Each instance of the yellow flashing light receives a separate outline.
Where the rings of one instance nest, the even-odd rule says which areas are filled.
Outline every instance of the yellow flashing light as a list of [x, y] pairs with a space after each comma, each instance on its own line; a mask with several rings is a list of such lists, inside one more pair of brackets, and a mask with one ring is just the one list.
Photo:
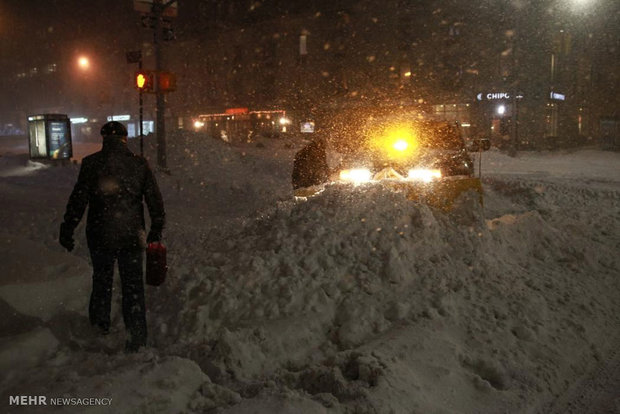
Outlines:
[[404, 140], [398, 140], [393, 144], [393, 148], [398, 151], [404, 151], [408, 148], [409, 144]]
[[410, 156], [416, 151], [419, 146], [419, 143], [415, 131], [411, 125], [397, 125], [389, 127], [380, 132], [372, 141], [375, 149], [385, 153], [389, 158], [401, 158]]

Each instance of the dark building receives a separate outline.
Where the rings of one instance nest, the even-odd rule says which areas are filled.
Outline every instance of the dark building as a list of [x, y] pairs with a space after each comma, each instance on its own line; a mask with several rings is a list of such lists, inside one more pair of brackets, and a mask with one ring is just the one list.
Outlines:
[[467, 135], [491, 136], [498, 147], [516, 145], [521, 148], [544, 148], [591, 142], [598, 138], [601, 118], [617, 116], [619, 102], [606, 91], [617, 89], [617, 73], [609, 62], [618, 61], [618, 32], [592, 23], [606, 13], [603, 9], [588, 16], [567, 14], [554, 2], [520, 3], [439, 1], [417, 2], [401, 0], [396, 2], [350, 1], [291, 3], [274, 1], [204, 2], [192, 12], [200, 24], [190, 24], [185, 36], [179, 35], [179, 43], [169, 49], [170, 66], [178, 66], [180, 91], [169, 99], [182, 116], [229, 107], [284, 108], [304, 116], [328, 108], [365, 108], [378, 105], [417, 106], [447, 119], [461, 122]]
[[[490, 136], [498, 147], [542, 148], [597, 142], [607, 130], [617, 129], [620, 39], [617, 29], [618, 7], [610, 2], [592, 2], [590, 11], [571, 12], [561, 0], [468, 2], [445, 0], [380, 2], [375, 0], [311, 0], [304, 2], [277, 0], [180, 1], [178, 15], [163, 24], [174, 31], [177, 39], [163, 43], [163, 67], [177, 74], [177, 90], [166, 95], [167, 128], [190, 127], [189, 120], [199, 114], [220, 113], [227, 108], [248, 108], [256, 110], [284, 109], [298, 120], [352, 108], [361, 114], [375, 107], [404, 106], [429, 112], [448, 120], [460, 122], [467, 136]], [[79, 23], [71, 27], [59, 23], [73, 10], [68, 6], [49, 13], [42, 7], [34, 14], [25, 7], [13, 30], [18, 35], [1, 40], [2, 53], [17, 59], [2, 59], [2, 90], [14, 100], [0, 104], [2, 125], [36, 112], [57, 111], [75, 116], [99, 117], [122, 113], [137, 117], [137, 94], [132, 81], [136, 65], [125, 62], [125, 51], [142, 50], [145, 68], [154, 68], [153, 31], [128, 2], [115, 6], [105, 27], [93, 26], [98, 8], [80, 8]], [[97, 77], [75, 70], [75, 56], [86, 49], [96, 59]], [[146, 119], [154, 119], [154, 95], [145, 95]]]

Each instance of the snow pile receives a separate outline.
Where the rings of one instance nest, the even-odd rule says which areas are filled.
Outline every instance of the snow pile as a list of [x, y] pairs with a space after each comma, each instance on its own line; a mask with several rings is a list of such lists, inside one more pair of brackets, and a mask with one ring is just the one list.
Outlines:
[[[617, 323], [617, 297], [607, 298], [605, 292], [618, 286], [614, 271], [620, 267], [614, 253], [619, 234], [617, 220], [604, 214], [607, 238], [570, 231], [572, 218], [586, 213], [572, 210], [545, 219], [536, 209], [485, 221], [465, 207], [463, 213], [448, 215], [405, 200], [403, 196], [381, 188], [360, 188], [347, 192], [333, 185], [318, 197], [302, 203], [283, 203], [259, 221], [235, 234], [209, 238], [187, 268], [179, 268], [179, 283], [170, 287], [184, 293], [174, 301], [174, 308], [158, 307], [156, 326], [166, 326], [165, 334], [156, 336], [161, 345], [197, 361], [212, 378], [242, 388], [258, 380], [272, 379], [279, 389], [296, 390], [329, 406], [372, 406], [381, 412], [419, 406], [422, 412], [437, 408], [466, 407], [466, 413], [485, 409], [488, 397], [507, 406], [521, 406], [521, 398], [536, 402], [558, 391], [561, 380], [584, 372], [605, 349], [609, 317]], [[548, 207], [545, 192], [553, 197], [560, 188], [538, 190], [497, 182], [489, 185], [522, 201]], [[420, 392], [404, 397], [412, 383], [400, 379], [404, 365], [420, 380]], [[452, 399], [429, 396], [431, 384], [444, 392], [445, 387], [458, 387], [459, 395]], [[601, 195], [597, 205], [617, 206], [618, 194]], [[403, 393], [397, 400], [387, 397], [395, 392]]]
[[[45, 375], [32, 378], [28, 386], [28, 391], [35, 390], [48, 398], [84, 398], [111, 399], [110, 403], [88, 408], [88, 412], [103, 413], [114, 412], [123, 413], [182, 412], [190, 408], [200, 412], [215, 407], [222, 407], [240, 402], [239, 395], [211, 382], [194, 362], [176, 357], [159, 357], [151, 352], [135, 355], [109, 355], [93, 353], [68, 353], [64, 350], [59, 350], [45, 363], [49, 367]], [[83, 412], [84, 408], [76, 405], [52, 409], [52, 412], [64, 413]], [[23, 387], [8, 389], [7, 395], [24, 395]]]
[[[388, 310], [378, 304], [372, 305], [375, 292], [392, 299], [403, 287], [413, 284], [426, 274], [433, 273], [428, 269], [417, 269], [411, 265], [427, 264], [432, 256], [436, 263], [446, 246], [443, 240], [455, 236], [443, 234], [453, 227], [449, 218], [442, 215], [438, 220], [427, 206], [408, 202], [402, 195], [381, 187], [350, 189], [331, 186], [319, 197], [298, 203], [292, 201], [281, 203], [261, 219], [240, 230], [236, 235], [211, 236], [205, 240], [199, 255], [193, 258], [180, 285], [187, 287], [189, 303], [185, 305], [195, 326], [176, 326], [179, 330], [189, 333], [190, 337], [209, 337], [223, 326], [230, 328], [242, 324], [253, 326], [260, 320], [278, 320], [315, 313], [311, 318], [333, 319], [335, 314], [348, 315], [341, 323], [342, 327], [335, 334], [339, 344], [348, 347], [358, 344], [387, 313], [391, 314], [399, 305], [397, 300]], [[370, 319], [356, 317], [359, 312], [369, 313]], [[355, 304], [361, 300], [366, 304], [361, 308]], [[334, 306], [346, 298], [340, 309]], [[467, 248], [458, 255], [469, 255]], [[454, 245], [454, 251], [464, 247]]]
[[[185, 133], [169, 136], [168, 153], [168, 165], [173, 166], [173, 176], [160, 176], [160, 185], [168, 191], [163, 191], [167, 204], [176, 203], [185, 216], [210, 220], [215, 216], [225, 219], [251, 215], [257, 211], [273, 204], [274, 200], [290, 198], [290, 174], [294, 152], [293, 143], [290, 139], [275, 140], [265, 138], [258, 142], [240, 143], [233, 146], [200, 134]], [[145, 155], [153, 167], [156, 163], [155, 142], [151, 139], [145, 142]], [[138, 140], [132, 140], [131, 145], [137, 151]]]
[[6, 177], [28, 175], [47, 166], [38, 162], [31, 161], [27, 155], [28, 154], [19, 154], [21, 155], [5, 156], [0, 156], [0, 177]]
[[[475, 195], [465, 195], [451, 214], [417, 203], [379, 185], [350, 188], [333, 185], [307, 202], [291, 198], [290, 173], [293, 154], [300, 144], [284, 140], [265, 140], [233, 146], [187, 134], [170, 139], [169, 162], [173, 175], [158, 174], [169, 218], [165, 236], [170, 251], [170, 278], [163, 287], [147, 289], [150, 349], [136, 355], [121, 354], [124, 332], [116, 295], [112, 334], [100, 339], [90, 330], [86, 316], [89, 281], [82, 227], [76, 231], [78, 246], [72, 255], [65, 254], [56, 242], [58, 225], [77, 172], [76, 166], [43, 169], [30, 175], [3, 176], [0, 185], [9, 202], [1, 213], [3, 248], [9, 253], [1, 263], [8, 276], [0, 286], [0, 308], [5, 316], [0, 343], [0, 366], [5, 374], [0, 386], [4, 403], [8, 394], [113, 398], [113, 412], [203, 412], [218, 408], [230, 413], [425, 412], [465, 413], [542, 411], [556, 394], [607, 356], [616, 343], [619, 310], [620, 193], [617, 179], [574, 167], [596, 164], [615, 172], [618, 156], [605, 153], [523, 155], [514, 160], [494, 152], [485, 155], [485, 208], [476, 208]], [[50, 208], [43, 213], [33, 194]], [[40, 253], [29, 262], [26, 250]], [[149, 144], [146, 155], [155, 158]], [[96, 407], [103, 413], [111, 407]]]

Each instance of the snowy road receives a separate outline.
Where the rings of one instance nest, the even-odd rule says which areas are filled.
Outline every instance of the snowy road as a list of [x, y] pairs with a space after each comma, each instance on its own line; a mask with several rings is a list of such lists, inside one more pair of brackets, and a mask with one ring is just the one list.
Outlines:
[[[27, 154], [29, 149], [28, 146], [28, 142], [26, 137], [0, 137], [0, 155], [5, 156], [9, 154]], [[96, 142], [89, 142], [73, 141], [73, 155], [72, 159], [80, 161], [84, 157], [98, 150], [101, 146], [101, 144]]]
[[597, 367], [581, 379], [573, 384], [559, 397], [550, 406], [545, 408], [541, 413], [562, 414], [620, 414], [620, 351], [620, 338], [616, 337], [609, 356], [601, 361]]
[[[522, 154], [516, 158], [498, 157], [498, 153], [484, 154], [487, 159], [484, 168], [485, 173], [495, 178], [508, 177], [522, 181], [543, 183], [547, 182], [560, 183], [565, 186], [572, 187], [577, 191], [588, 189], [607, 190], [616, 192], [620, 191], [620, 159], [617, 153], [586, 150], [561, 154], [540, 153]], [[620, 414], [620, 353], [620, 331], [617, 327], [609, 332], [610, 336], [601, 340], [610, 351], [607, 356], [600, 356], [600, 360], [578, 381], [574, 383], [540, 410], [540, 414]], [[618, 217], [617, 203], [613, 212]], [[620, 279], [620, 272], [615, 275]]]
[[[561, 153], [522, 153], [514, 159], [494, 151], [483, 154], [484, 215], [463, 208], [450, 217], [380, 188], [361, 188], [345, 194], [331, 187], [320, 197], [302, 203], [291, 200], [290, 176], [292, 157], [299, 143], [274, 140], [234, 147], [190, 137], [176, 137], [170, 148], [171, 176], [158, 175], [170, 219], [165, 235], [171, 254], [170, 280], [164, 287], [148, 290], [151, 349], [136, 356], [122, 356], [123, 325], [115, 302], [114, 332], [104, 341], [89, 336], [85, 311], [89, 285], [88, 255], [82, 234], [76, 234], [78, 244], [74, 254], [66, 254], [55, 241], [64, 206], [77, 174], [77, 166], [51, 168], [29, 163], [15, 146], [0, 157], [2, 280], [0, 284], [0, 367], [5, 374], [0, 383], [1, 402], [5, 404], [9, 395], [111, 396], [118, 403], [97, 412], [203, 412], [218, 406], [228, 413], [275, 412], [515, 413], [560, 412], [566, 407], [613, 407], [617, 338], [620, 324], [620, 154], [590, 150]], [[577, 380], [592, 392], [580, 397]], [[80, 412], [66, 406], [57, 412]], [[597, 372], [601, 361], [609, 365]]]

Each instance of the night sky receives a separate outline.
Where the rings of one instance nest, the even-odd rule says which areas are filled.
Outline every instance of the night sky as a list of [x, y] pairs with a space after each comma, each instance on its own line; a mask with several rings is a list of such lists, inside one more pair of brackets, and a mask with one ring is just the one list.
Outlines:
[[49, 59], [48, 53], [57, 53], [58, 48], [73, 48], [87, 50], [91, 48], [123, 46], [128, 44], [138, 31], [138, 19], [129, 1], [104, 1], [100, 0], [89, 2], [72, 0], [56, 1], [30, 0], [26, 2], [17, 0], [4, 0], [1, 11], [4, 30], [2, 46], [3, 59], [15, 56], [15, 60]]
[[[58, 42], [74, 42], [78, 44], [97, 45], [101, 43], [107, 46], [130, 46], [142, 32], [139, 16], [133, 9], [133, 1], [129, 0], [106, 1], [102, 0], [87, 1], [79, 0], [3, 0], [0, 4], [0, 44], [3, 60], [16, 53], [28, 56], [24, 51], [37, 44], [52, 45]], [[178, 36], [195, 35], [201, 31], [205, 31], [204, 22], [231, 7], [237, 11], [238, 21], [229, 23], [251, 23], [283, 14], [325, 10], [346, 6], [346, 1], [327, 1], [318, 0], [301, 2], [272, 0], [262, 2], [197, 0], [179, 0], [179, 15], [174, 24]], [[572, 7], [573, 16], [579, 21], [589, 20], [599, 29], [615, 31], [617, 37], [620, 18], [618, 2], [614, 0], [564, 0], [548, 3], [563, 5], [558, 10], [563, 13]], [[526, 7], [527, 1], [505, 1], [513, 7]], [[428, 5], [438, 5], [441, 3], [428, 1]], [[482, 0], [477, 6], [485, 7]], [[202, 14], [202, 19], [196, 17]], [[252, 3], [254, 7], [248, 7]]]

